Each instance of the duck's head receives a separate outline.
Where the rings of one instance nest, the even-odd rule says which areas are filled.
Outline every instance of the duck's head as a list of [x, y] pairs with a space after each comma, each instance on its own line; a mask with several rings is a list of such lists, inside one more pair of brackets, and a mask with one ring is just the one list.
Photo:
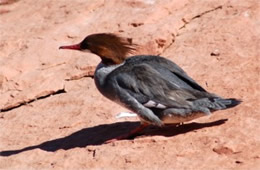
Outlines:
[[62, 46], [58, 48], [61, 49], [67, 49], [83, 51], [87, 51], [95, 54], [99, 56], [104, 64], [110, 65], [113, 64], [119, 64], [123, 62], [126, 58], [127, 54], [131, 53], [136, 50], [136, 45], [132, 43], [131, 39], [120, 37], [114, 34], [108, 33], [100, 33], [98, 34], [92, 34], [86, 37], [83, 41], [78, 44], [66, 46]]

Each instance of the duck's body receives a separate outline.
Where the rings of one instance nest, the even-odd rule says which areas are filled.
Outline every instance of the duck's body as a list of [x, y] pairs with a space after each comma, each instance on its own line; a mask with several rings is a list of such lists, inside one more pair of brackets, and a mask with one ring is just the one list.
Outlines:
[[[87, 37], [79, 44], [71, 46], [62, 46], [61, 49], [74, 49], [83, 51], [87, 49], [100, 56], [102, 60], [96, 69], [94, 77], [97, 88], [104, 96], [138, 114], [143, 125], [154, 124], [152, 125], [162, 126], [165, 124], [175, 124], [189, 121], [202, 116], [207, 115], [216, 110], [221, 110], [233, 107], [239, 104], [242, 101], [231, 98], [232, 99], [224, 99], [214, 94], [209, 93], [185, 73], [178, 65], [167, 59], [159, 56], [144, 55], [134, 56], [126, 59], [125, 54], [134, 49], [119, 37], [112, 34], [94, 34]], [[135, 129], [133, 133], [137, 131]]]
[[235, 99], [223, 99], [213, 94], [207, 92], [184, 72], [181, 68], [171, 61], [159, 56], [149, 56], [143, 55], [141, 56], [134, 56], [128, 59], [126, 59], [124, 63], [112, 65], [107, 65], [100, 63], [95, 72], [94, 78], [97, 87], [102, 94], [111, 100], [114, 101], [138, 114], [143, 122], [160, 126], [164, 124], [175, 124], [189, 121], [202, 116], [207, 115], [212, 111], [224, 109], [234, 106]]

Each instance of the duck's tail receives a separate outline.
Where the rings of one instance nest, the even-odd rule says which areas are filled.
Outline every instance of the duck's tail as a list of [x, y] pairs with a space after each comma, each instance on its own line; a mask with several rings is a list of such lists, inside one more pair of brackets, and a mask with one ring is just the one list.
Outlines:
[[210, 104], [211, 108], [210, 106], [209, 109], [214, 110], [222, 110], [231, 108], [236, 106], [240, 104], [242, 101], [238, 99], [232, 98], [225, 99], [221, 98], [211, 98], [210, 100], [211, 102], [211, 106]]
[[[234, 107], [240, 104], [242, 101], [238, 99], [232, 98], [225, 99], [218, 97], [214, 97], [210, 98], [205, 98], [194, 101], [193, 105], [194, 103], [195, 108], [199, 108], [200, 111], [202, 109], [203, 112], [208, 112], [209, 110], [214, 111], [219, 110], [223, 110]], [[205, 111], [203, 111], [203, 107], [205, 110]], [[210, 109], [207, 111], [206, 110], [208, 109]]]
[[225, 110], [226, 109], [234, 107], [238, 105], [243, 101], [238, 99], [233, 98], [223, 99], [220, 98], [216, 101], [220, 103], [221, 103], [226, 106]]

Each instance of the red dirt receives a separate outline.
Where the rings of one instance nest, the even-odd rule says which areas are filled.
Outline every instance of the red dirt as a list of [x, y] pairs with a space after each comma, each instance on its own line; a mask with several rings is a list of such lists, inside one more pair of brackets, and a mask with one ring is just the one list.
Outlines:
[[[260, 169], [260, 115], [259, 111], [260, 99], [260, 0], [206, 0], [200, 1], [190, 0], [157, 0], [95, 1], [91, 0], [59, 1], [46, 0], [42, 1], [27, 0], [13, 1], [0, 1], [0, 94], [0, 169]], [[159, 54], [172, 60], [182, 67], [192, 77], [208, 90], [221, 96], [239, 98], [243, 100], [242, 104], [232, 109], [216, 112], [211, 116], [201, 118], [177, 127], [169, 126], [164, 128], [150, 127], [137, 137], [130, 140], [124, 140], [104, 145], [104, 141], [129, 131], [138, 125], [138, 118], [115, 119], [116, 114], [125, 109], [106, 99], [98, 92], [91, 77], [94, 68], [99, 62], [98, 57], [92, 54], [58, 50], [58, 46], [76, 43], [82, 40], [86, 35], [98, 32], [109, 32], [116, 33], [132, 38], [133, 42], [141, 46], [138, 54]]]

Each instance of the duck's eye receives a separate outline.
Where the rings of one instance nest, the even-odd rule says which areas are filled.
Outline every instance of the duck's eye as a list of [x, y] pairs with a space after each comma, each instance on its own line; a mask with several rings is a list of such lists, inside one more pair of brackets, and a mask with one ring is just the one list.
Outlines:
[[87, 41], [83, 40], [80, 45], [81, 50], [84, 50], [89, 49], [89, 45]]

